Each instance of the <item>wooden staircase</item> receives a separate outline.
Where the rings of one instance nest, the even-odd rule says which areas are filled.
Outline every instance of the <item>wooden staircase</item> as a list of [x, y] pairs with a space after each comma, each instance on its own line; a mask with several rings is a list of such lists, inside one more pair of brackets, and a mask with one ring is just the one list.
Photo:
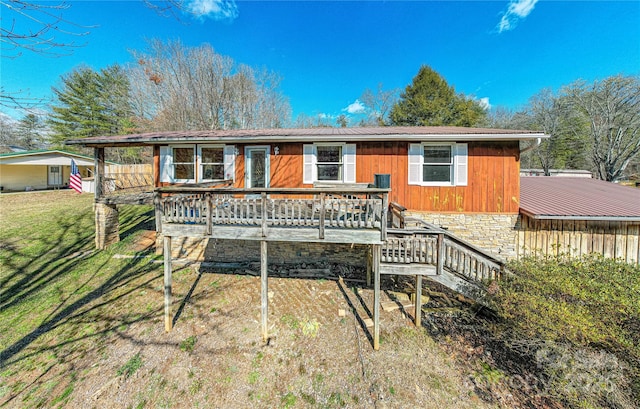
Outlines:
[[381, 249], [380, 274], [416, 276], [416, 288], [421, 288], [420, 277], [425, 277], [482, 304], [485, 304], [486, 287], [489, 282], [500, 279], [506, 274], [505, 263], [479, 248], [459, 238], [445, 230], [416, 218], [406, 217], [402, 206], [392, 202], [391, 207], [390, 227], [387, 231], [387, 238]]

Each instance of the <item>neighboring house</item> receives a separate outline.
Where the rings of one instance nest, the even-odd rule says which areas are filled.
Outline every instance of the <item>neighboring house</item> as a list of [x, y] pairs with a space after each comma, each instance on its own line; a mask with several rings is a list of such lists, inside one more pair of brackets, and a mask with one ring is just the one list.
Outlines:
[[[549, 176], [564, 177], [577, 177], [592, 178], [593, 176], [591, 172], [587, 170], [561, 169], [549, 169]], [[520, 176], [545, 176], [544, 169], [520, 169]]]
[[610, 258], [617, 258], [633, 263], [640, 263], [640, 189], [595, 179], [580, 178], [521, 177], [520, 209], [521, 219], [518, 228], [518, 254], [522, 256], [532, 254], [552, 255], [563, 254], [578, 256], [594, 253]]
[[83, 178], [87, 177], [93, 173], [94, 159], [89, 157], [60, 150], [35, 150], [0, 154], [0, 185], [2, 192], [54, 189], [68, 187], [72, 158], [76, 162]]

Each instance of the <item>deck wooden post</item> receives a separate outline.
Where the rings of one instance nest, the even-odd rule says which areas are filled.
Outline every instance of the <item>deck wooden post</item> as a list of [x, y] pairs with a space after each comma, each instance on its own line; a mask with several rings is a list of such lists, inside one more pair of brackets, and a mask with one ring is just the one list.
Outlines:
[[[266, 192], [262, 192], [261, 195], [261, 200], [262, 204], [261, 211], [261, 216], [262, 220], [261, 221], [262, 237], [266, 237], [267, 235], [267, 196]], [[266, 249], [265, 251], [265, 257], [266, 255]]]
[[421, 326], [421, 322], [422, 294], [422, 275], [417, 274], [415, 278], [415, 304], [414, 321], [416, 326], [419, 327]]
[[324, 192], [320, 194], [320, 204], [319, 225], [319, 237], [320, 239], [324, 239], [325, 235], [325, 198], [326, 196]]
[[169, 333], [172, 329], [171, 304], [172, 271], [171, 239], [171, 236], [164, 236], [163, 241], [164, 265], [164, 313], [165, 331]]
[[268, 338], [268, 274], [267, 265], [268, 267], [267, 258], [267, 241], [262, 239], [261, 244], [261, 313], [261, 327], [262, 337], [264, 342], [267, 342]]
[[442, 233], [438, 233], [437, 238], [437, 268], [436, 273], [437, 275], [441, 275], [443, 271], [444, 261], [444, 234]]
[[213, 195], [210, 193], [206, 193], [205, 196], [207, 212], [206, 213], [206, 218], [207, 234], [210, 235], [212, 234], [213, 222]]
[[95, 199], [99, 199], [103, 194], [103, 184], [105, 161], [105, 148], [94, 148], [94, 189]]
[[371, 281], [372, 275], [372, 251], [370, 247], [367, 251], [367, 256], [366, 263], [367, 261], [366, 270], [366, 283], [367, 287], [370, 287], [372, 283]]
[[373, 255], [374, 288], [374, 309], [373, 313], [374, 317], [374, 333], [373, 338], [374, 346], [374, 350], [379, 350], [380, 318], [380, 269], [381, 249], [381, 245], [375, 244], [372, 245]]
[[388, 211], [389, 203], [388, 196], [388, 192], [385, 192], [382, 197], [383, 198], [382, 203], [381, 226], [381, 241], [386, 241], [387, 237], [387, 233]]

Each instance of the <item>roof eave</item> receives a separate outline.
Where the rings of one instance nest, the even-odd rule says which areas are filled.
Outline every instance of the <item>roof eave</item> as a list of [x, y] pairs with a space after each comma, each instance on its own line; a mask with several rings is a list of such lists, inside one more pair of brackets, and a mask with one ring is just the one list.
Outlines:
[[520, 213], [521, 213], [535, 220], [561, 220], [584, 221], [610, 221], [633, 222], [640, 222], [640, 216], [627, 216], [593, 215], [569, 215], [547, 214], [537, 214], [527, 210], [520, 208]]
[[116, 140], [107, 138], [88, 141], [83, 139], [65, 141], [65, 145], [81, 145], [92, 147], [121, 146], [125, 145], [136, 146], [196, 142], [220, 142], [238, 144], [271, 142], [272, 143], [299, 142], [372, 142], [391, 141], [418, 142], [432, 140], [449, 142], [460, 141], [509, 141], [526, 140], [550, 137], [542, 133], [498, 134], [493, 133], [464, 134], [460, 133], [442, 134], [427, 134], [391, 134], [377, 135], [365, 134], [359, 135], [355, 134], [347, 135], [267, 135], [238, 137], [226, 136], [195, 136], [173, 137], [144, 137]]

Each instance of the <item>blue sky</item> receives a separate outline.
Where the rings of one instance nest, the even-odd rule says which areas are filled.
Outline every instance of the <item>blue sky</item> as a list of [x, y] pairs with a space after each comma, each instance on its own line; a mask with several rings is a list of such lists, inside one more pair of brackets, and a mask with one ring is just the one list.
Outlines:
[[[196, 15], [180, 13], [179, 19], [159, 16], [138, 0], [120, 1], [69, 1], [70, 7], [62, 12], [66, 20], [91, 27], [65, 27], [75, 32], [90, 31], [88, 35], [75, 38], [60, 36], [59, 40], [87, 43], [68, 56], [50, 57], [25, 51], [18, 58], [5, 58], [15, 53], [3, 46], [0, 77], [3, 92], [33, 98], [51, 98], [51, 86], [59, 85], [60, 77], [82, 63], [97, 70], [113, 63], [125, 64], [133, 61], [129, 50], [144, 50], [146, 38], [179, 39], [190, 47], [209, 42], [217, 52], [256, 68], [264, 67], [280, 74], [283, 79], [281, 89], [290, 100], [294, 118], [299, 114], [336, 116], [342, 114], [355, 115], [359, 97], [366, 88], [375, 89], [380, 82], [385, 89], [403, 88], [410, 83], [421, 65], [428, 65], [438, 72], [459, 92], [485, 100], [493, 107], [502, 106], [512, 109], [522, 107], [530, 97], [545, 87], [557, 88], [580, 78], [590, 81], [617, 74], [640, 74], [640, 1], [556, 1], [532, 0], [492, 1], [282, 1], [184, 0]], [[7, 28], [15, 15], [2, 6], [2, 27]], [[21, 113], [0, 106], [0, 111], [19, 118]]]

